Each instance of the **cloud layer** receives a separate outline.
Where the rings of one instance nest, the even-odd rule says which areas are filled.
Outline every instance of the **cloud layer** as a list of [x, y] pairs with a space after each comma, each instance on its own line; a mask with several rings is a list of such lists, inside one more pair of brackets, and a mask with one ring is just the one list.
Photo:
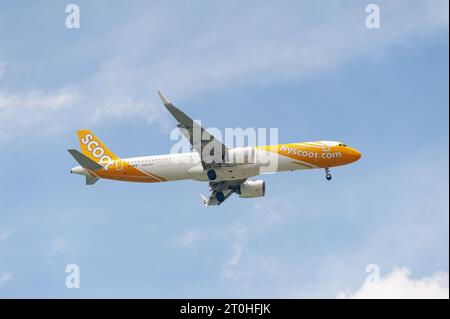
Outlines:
[[43, 131], [50, 131], [64, 127], [64, 122], [68, 121], [67, 114], [74, 113], [72, 107], [74, 107], [80, 98], [78, 91], [75, 87], [68, 87], [49, 93], [41, 91], [33, 91], [22, 93], [10, 93], [0, 91], [0, 141], [11, 138], [11, 133], [22, 130], [31, 131], [36, 128], [40, 128]]
[[370, 280], [365, 280], [360, 288], [353, 293], [348, 293], [342, 292], [338, 294], [338, 298], [371, 299], [449, 299], [449, 289], [448, 284], [449, 278], [448, 273], [437, 273], [427, 277], [416, 278], [412, 278], [410, 271], [406, 268], [400, 268], [394, 270], [390, 273], [382, 277]]
[[[237, 2], [211, 4], [211, 8], [202, 8], [198, 15], [188, 14], [172, 19], [173, 7], [159, 4], [148, 4], [138, 12], [133, 12], [133, 17], [115, 27], [90, 29], [90, 37], [81, 37], [76, 47], [63, 47], [62, 51], [67, 57], [66, 64], [71, 65], [75, 62], [69, 59], [74, 49], [82, 53], [89, 47], [90, 57], [82, 57], [73, 68], [82, 67], [93, 59], [98, 60], [95, 71], [76, 79], [76, 93], [71, 83], [67, 88], [45, 93], [41, 88], [28, 92], [0, 91], [0, 137], [9, 137], [16, 126], [29, 133], [35, 126], [55, 128], [58, 123], [80, 117], [91, 121], [107, 123], [115, 119], [138, 118], [150, 123], [161, 121], [161, 106], [154, 92], [159, 88], [178, 98], [199, 94], [218, 87], [233, 85], [268, 84], [302, 78], [323, 70], [331, 70], [354, 58], [385, 50], [400, 45], [410, 37], [448, 28], [448, 1], [435, 0], [431, 1], [380, 1], [382, 28], [376, 31], [365, 29], [365, 4], [347, 6], [336, 0], [325, 4], [287, 1], [283, 7], [272, 3], [244, 4]], [[105, 6], [90, 8], [94, 17], [97, 10], [105, 11]], [[5, 63], [0, 61], [0, 79]], [[73, 81], [64, 76], [61, 81]], [[97, 41], [92, 47], [92, 36]], [[178, 3], [179, 8], [183, 8], [184, 4]]]

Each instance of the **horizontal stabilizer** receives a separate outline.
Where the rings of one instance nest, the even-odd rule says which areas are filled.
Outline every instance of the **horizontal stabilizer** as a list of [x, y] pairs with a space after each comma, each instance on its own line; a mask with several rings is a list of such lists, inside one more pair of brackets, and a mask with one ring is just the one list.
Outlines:
[[79, 164], [84, 168], [91, 170], [96, 171], [102, 168], [104, 167], [89, 158], [78, 151], [74, 149], [69, 149], [68, 151]]

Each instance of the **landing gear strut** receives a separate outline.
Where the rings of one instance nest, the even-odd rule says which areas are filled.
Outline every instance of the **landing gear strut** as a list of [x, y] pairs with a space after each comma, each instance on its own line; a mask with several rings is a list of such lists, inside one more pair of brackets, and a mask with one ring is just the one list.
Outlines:
[[332, 174], [331, 176], [329, 168], [325, 168], [326, 178], [329, 182], [332, 178]]

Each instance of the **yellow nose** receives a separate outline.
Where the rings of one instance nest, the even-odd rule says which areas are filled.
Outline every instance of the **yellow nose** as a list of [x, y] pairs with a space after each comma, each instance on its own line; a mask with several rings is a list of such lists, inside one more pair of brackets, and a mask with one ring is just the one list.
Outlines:
[[355, 161], [359, 160], [361, 157], [361, 153], [357, 150], [352, 148], [351, 153], [352, 160]]

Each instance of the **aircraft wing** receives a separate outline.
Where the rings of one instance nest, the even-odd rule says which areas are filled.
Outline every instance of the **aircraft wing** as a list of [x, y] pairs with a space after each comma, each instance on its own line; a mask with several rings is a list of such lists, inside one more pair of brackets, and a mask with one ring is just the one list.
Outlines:
[[162, 94], [158, 90], [158, 93], [163, 103], [168, 110], [174, 117], [178, 123], [177, 127], [180, 129], [182, 134], [189, 142], [194, 150], [200, 154], [202, 161], [203, 168], [207, 168], [219, 166], [224, 163], [225, 155], [227, 150], [226, 146], [195, 122], [188, 116], [174, 105]]
[[[205, 206], [220, 205], [234, 193], [236, 192], [238, 188], [246, 179], [240, 180], [225, 181], [217, 182], [209, 182], [210, 190], [210, 194], [209, 198], [204, 197], [206, 196], [201, 195], [203, 202]], [[223, 192], [223, 200], [219, 201], [217, 197], [216, 197], [219, 192]]]

